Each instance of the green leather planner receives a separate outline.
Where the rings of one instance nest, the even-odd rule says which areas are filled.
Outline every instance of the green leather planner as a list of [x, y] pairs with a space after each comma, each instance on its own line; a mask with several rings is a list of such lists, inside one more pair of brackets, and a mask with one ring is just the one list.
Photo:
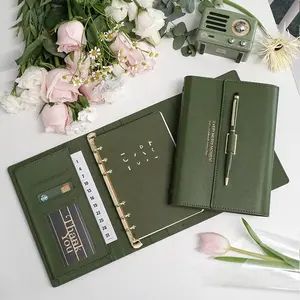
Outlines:
[[[270, 85], [229, 80], [221, 80], [199, 77], [187, 76], [185, 80], [178, 135], [178, 139], [172, 185], [170, 202], [175, 205], [265, 216], [269, 215], [270, 194], [272, 186], [272, 180], [274, 156], [274, 142], [277, 110], [278, 92], [278, 87]], [[227, 174], [227, 166], [230, 174], [230, 182]], [[231, 160], [228, 165], [229, 155]]]
[[[172, 138], [176, 141], [181, 99], [181, 95], [177, 95], [97, 130], [91, 134], [79, 137], [10, 167], [9, 172], [21, 204], [52, 285], [57, 286], [110, 263], [171, 235], [215, 216], [218, 212], [200, 210], [196, 208], [173, 207], [167, 204], [169, 185], [171, 178], [173, 152], [175, 147]], [[273, 181], [274, 187], [286, 184], [286, 175], [279, 161], [275, 157]], [[145, 187], [151, 195], [140, 194], [139, 191], [146, 190], [142, 185], [146, 182], [134, 182], [146, 174], [152, 174], [146, 178], [150, 185]], [[138, 167], [143, 157], [143, 170], [131, 174], [129, 168]], [[156, 142], [146, 149], [147, 159], [142, 153], [144, 149], [139, 149], [141, 145], [146, 146], [149, 141]], [[235, 71], [224, 75], [223, 78], [238, 79]], [[140, 243], [138, 249], [129, 237], [131, 232]], [[157, 159], [152, 154], [152, 146], [163, 155]], [[154, 135], [152, 140], [141, 140], [146, 137], [138, 129], [143, 127], [147, 137]], [[148, 155], [152, 164], [146, 170]], [[119, 203], [115, 203], [114, 189], [117, 194]], [[132, 194], [127, 194], [125, 183], [129, 187]], [[153, 130], [161, 129], [159, 134], [153, 135]], [[145, 212], [151, 212], [151, 216], [146, 216], [144, 220]], [[160, 174], [153, 174], [156, 167]], [[130, 165], [127, 156], [130, 152]], [[124, 168], [119, 172], [118, 167]], [[108, 148], [112, 149], [107, 153]]]

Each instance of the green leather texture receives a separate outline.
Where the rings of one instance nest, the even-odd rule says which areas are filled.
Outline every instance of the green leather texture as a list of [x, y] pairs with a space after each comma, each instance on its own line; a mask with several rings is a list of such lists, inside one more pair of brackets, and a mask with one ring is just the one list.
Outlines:
[[112, 186], [116, 192], [119, 203], [126, 202], [122, 207], [125, 214], [131, 213], [128, 219], [129, 227], [136, 226], [132, 231], [136, 238], [141, 240], [145, 237], [174, 223], [200, 212], [198, 209], [177, 207], [169, 205], [167, 201], [170, 183], [173, 158], [175, 150], [175, 145], [172, 137], [169, 132], [162, 114], [159, 112], [155, 112], [110, 131], [96, 136], [95, 140], [97, 147], [101, 147], [100, 153], [102, 158], [106, 158], [105, 169], [113, 172], [108, 175]]
[[[185, 79], [177, 146], [170, 202], [175, 205], [190, 207], [194, 207], [264, 216], [269, 216], [270, 193], [272, 185], [272, 179], [274, 155], [274, 146], [276, 122], [278, 95], [278, 87], [270, 85], [247, 82], [214, 79], [189, 76]], [[238, 137], [237, 152], [234, 158], [229, 185], [225, 187], [224, 180], [226, 137], [229, 130], [233, 97], [237, 92], [240, 98], [237, 122], [237, 131]]]
[[[137, 251], [132, 248], [125, 233], [117, 214], [102, 176], [99, 170], [89, 146], [85, 135], [84, 135], [9, 167], [9, 172], [24, 212], [52, 285], [58, 286]], [[79, 207], [97, 252], [86, 261], [69, 267], [65, 267], [53, 233], [50, 229], [50, 225], [46, 215], [67, 204], [75, 202]], [[70, 159], [70, 154], [81, 150], [83, 153], [115, 230], [118, 238], [116, 242], [106, 245], [100, 233], [99, 229]], [[181, 102], [181, 95], [177, 95], [140, 111], [97, 130], [95, 134], [100, 135], [128, 123], [158, 111], [162, 112], [173, 136], [176, 141]], [[206, 211], [150, 236], [143, 240], [143, 248], [187, 228], [204, 221], [218, 214], [216, 211]], [[71, 182], [73, 189], [68, 193], [49, 200], [45, 203], [41, 203], [37, 197], [42, 193], [65, 182]], [[275, 158], [273, 179], [277, 187], [286, 183], [287, 177], [279, 161]], [[221, 78], [238, 79], [237, 73], [233, 71], [222, 76]]]

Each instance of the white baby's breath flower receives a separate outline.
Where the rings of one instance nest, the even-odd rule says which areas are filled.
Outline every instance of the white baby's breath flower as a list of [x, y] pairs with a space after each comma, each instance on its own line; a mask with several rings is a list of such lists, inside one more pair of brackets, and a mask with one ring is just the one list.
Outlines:
[[25, 110], [26, 106], [22, 101], [23, 100], [19, 97], [11, 95], [3, 95], [1, 96], [0, 97], [0, 104], [6, 112], [10, 113], [15, 114], [21, 111]]
[[96, 118], [96, 112], [94, 108], [93, 107], [89, 107], [83, 110], [78, 113], [78, 121], [87, 122], [94, 122]]
[[88, 123], [79, 121], [75, 121], [73, 122], [67, 126], [65, 130], [67, 135], [79, 135], [88, 132], [90, 130], [89, 125]]

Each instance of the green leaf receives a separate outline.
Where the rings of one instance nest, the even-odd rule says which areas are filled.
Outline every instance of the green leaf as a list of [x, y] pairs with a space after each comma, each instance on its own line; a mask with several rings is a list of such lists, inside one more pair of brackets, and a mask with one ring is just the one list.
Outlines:
[[175, 50], [179, 50], [184, 44], [186, 39], [187, 38], [184, 35], [180, 36], [174, 37], [173, 44], [173, 49]]
[[210, 0], [201, 0], [201, 2], [199, 4], [198, 9], [200, 13], [204, 13], [202, 12], [206, 9], [204, 8], [211, 7], [215, 7], [214, 3]]
[[45, 50], [54, 56], [55, 56], [63, 58], [66, 56], [64, 53], [61, 53], [57, 51], [57, 46], [55, 42], [50, 38], [52, 37], [48, 37], [43, 40], [43, 46]]
[[181, 48], [181, 52], [183, 56], [187, 57], [189, 56], [193, 56], [193, 58], [196, 54], [196, 50], [194, 46], [190, 44], [190, 45], [185, 46]]
[[181, 48], [181, 52], [183, 56], [187, 57], [191, 55], [191, 54], [190, 50], [188, 46], [185, 46]]
[[39, 36], [38, 38], [25, 48], [23, 55], [18, 59], [16, 61], [17, 64], [24, 64], [28, 62], [32, 57], [32, 56], [36, 56], [36, 52], [40, 52], [41, 48], [44, 38], [44, 36]]
[[174, 35], [175, 36], [179, 36], [184, 35], [187, 31], [187, 30], [186, 26], [184, 22], [181, 22], [176, 25], [174, 27], [172, 31]]
[[195, 1], [193, 0], [185, 0], [186, 4], [185, 2], [185, 8], [188, 13], [190, 13], [194, 12], [195, 8]]
[[282, 260], [286, 263], [293, 267], [293, 268], [300, 269], [300, 261], [289, 257], [285, 255], [284, 255], [270, 247], [261, 241], [260, 239], [248, 223], [243, 217], [242, 219], [243, 223], [246, 229], [251, 237], [261, 248], [267, 255], [274, 257], [276, 257]]
[[87, 39], [90, 46], [92, 48], [98, 45], [99, 41], [99, 34], [108, 30], [108, 29], [105, 18], [101, 15], [99, 16], [93, 20], [90, 20], [87, 27]]
[[57, 5], [55, 6], [53, 6], [45, 16], [44, 26], [49, 30], [53, 30], [58, 24], [68, 20], [68, 15], [67, 6], [63, 6]]
[[184, 16], [185, 14], [182, 10], [180, 6], [176, 6], [174, 9], [173, 13], [167, 17], [166, 22], [166, 23], [171, 22], [175, 20]]
[[34, 4], [39, 0], [25, 0], [26, 4], [31, 8], [29, 9], [33, 8]]
[[239, 257], [229, 256], [219, 256], [213, 258], [216, 260], [227, 262], [238, 263], [243, 264], [243, 263], [261, 266], [267, 267], [284, 269], [293, 270], [293, 268], [288, 264], [284, 262], [274, 262], [256, 259]]
[[78, 101], [84, 109], [85, 108], [86, 108], [90, 106], [89, 102], [85, 96], [79, 96], [79, 100]]

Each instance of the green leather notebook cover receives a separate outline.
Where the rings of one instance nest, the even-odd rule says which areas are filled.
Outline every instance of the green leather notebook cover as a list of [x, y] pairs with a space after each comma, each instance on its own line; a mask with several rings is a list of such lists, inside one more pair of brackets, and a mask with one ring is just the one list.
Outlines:
[[[170, 202], [175, 205], [265, 216], [269, 215], [270, 194], [272, 186], [272, 180], [274, 156], [274, 141], [276, 121], [278, 94], [278, 87], [264, 84], [226, 80], [217, 80], [208, 78], [188, 76], [185, 79], [177, 146]], [[236, 153], [233, 159], [229, 186], [225, 185], [224, 180], [225, 176], [226, 140], [230, 125], [233, 99], [235, 94], [239, 94], [240, 99], [237, 120], [237, 131], [238, 137]]]
[[[106, 185], [103, 176], [100, 172], [93, 153], [87, 140], [87, 136], [82, 136], [14, 165], [9, 168], [10, 175], [47, 272], [53, 286], [58, 286], [139, 250], [134, 249], [130, 243]], [[88, 201], [87, 196], [70, 155], [82, 152], [95, 184], [96, 188], [100, 195], [115, 233], [112, 242], [106, 243], [94, 213]], [[66, 215], [66, 208], [70, 210], [74, 216], [81, 225], [80, 230], [86, 232], [85, 239], [86, 255], [82, 257], [82, 252], [78, 251], [79, 261], [74, 263], [74, 256], [64, 256], [60, 246], [69, 246], [58, 243], [54, 228], [59, 232], [61, 224], [57, 220], [58, 212], [64, 216]], [[144, 117], [159, 111], [163, 114], [172, 136], [176, 139], [181, 100], [181, 95], [177, 95], [99, 129], [95, 132], [97, 136]], [[142, 241], [144, 247], [149, 245], [187, 228], [217, 215], [216, 211], [205, 211], [146, 237]], [[275, 157], [273, 178], [275, 187], [285, 184], [287, 180], [285, 173], [277, 158]], [[230, 72], [220, 78], [237, 79], [237, 72]], [[190, 212], [191, 208], [180, 208]], [[97, 218], [100, 223], [101, 218]]]
[[95, 134], [90, 134], [91, 147], [94, 153], [95, 159], [99, 162], [99, 169], [105, 178], [105, 182], [120, 215], [124, 228], [133, 247], [138, 248], [142, 246], [144, 239], [178, 222], [202, 212], [203, 211], [193, 208], [187, 208], [175, 207], [168, 204], [168, 198], [172, 166], [175, 149], [175, 142], [165, 119], [161, 112], [155, 112], [110, 131], [99, 135]]

